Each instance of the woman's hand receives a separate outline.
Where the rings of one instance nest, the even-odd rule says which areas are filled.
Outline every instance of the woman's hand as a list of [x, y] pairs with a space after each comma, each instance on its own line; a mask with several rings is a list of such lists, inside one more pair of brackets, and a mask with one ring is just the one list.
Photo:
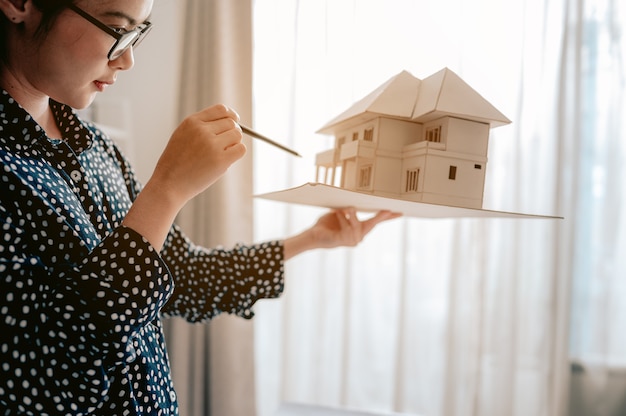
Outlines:
[[305, 251], [318, 248], [332, 248], [342, 246], [346, 246], [353, 247], [360, 243], [363, 239], [377, 224], [391, 219], [400, 217], [402, 215], [388, 211], [381, 211], [377, 213], [372, 217], [365, 220], [359, 220], [355, 208], [346, 208], [333, 210], [319, 218], [317, 222], [310, 228], [299, 234], [284, 241], [284, 256], [285, 260], [293, 257]]
[[243, 157], [247, 151], [242, 141], [242, 133], [238, 123], [239, 117], [236, 112], [223, 105], [216, 105], [205, 109], [186, 118], [172, 135], [156, 166], [154, 173], [141, 192], [123, 221], [124, 225], [133, 229], [146, 238], [159, 251], [177, 214], [188, 201], [206, 189], [220, 178], [232, 164]]
[[161, 193], [170, 192], [184, 203], [196, 196], [218, 180], [232, 164], [243, 157], [246, 152], [246, 148], [242, 141], [242, 133], [238, 123], [240, 118], [236, 112], [223, 105], [215, 105], [187, 117], [173, 133], [157, 164], [150, 182], [156, 182]]

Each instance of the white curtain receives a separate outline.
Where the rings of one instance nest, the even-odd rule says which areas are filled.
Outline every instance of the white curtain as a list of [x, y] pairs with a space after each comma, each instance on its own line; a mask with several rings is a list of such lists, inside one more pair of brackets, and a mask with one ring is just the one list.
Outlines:
[[[314, 134], [319, 127], [404, 68], [421, 78], [448, 66], [514, 122], [491, 131], [484, 208], [564, 216], [563, 220], [444, 219], [432, 220], [405, 218], [381, 225], [357, 248], [307, 253], [287, 263], [287, 291], [280, 301], [263, 301], [256, 306], [255, 331], [258, 416], [271, 416], [282, 401], [427, 415], [559, 416], [569, 414], [570, 362], [575, 360], [597, 375], [591, 384], [598, 392], [610, 382], [606, 372], [626, 362], [625, 308], [620, 300], [626, 295], [624, 173], [625, 161], [624, 100], [625, 12], [622, 0], [474, 0], [254, 0], [254, 120], [256, 129], [295, 148], [305, 156], [299, 160], [261, 143], [255, 145], [254, 193], [279, 190], [315, 180], [314, 154], [332, 147], [331, 138]], [[255, 238], [262, 239], [293, 233], [307, 226], [324, 210], [257, 199], [255, 203]], [[596, 402], [588, 415], [610, 415], [605, 402]]]
[[[572, 160], [575, 164], [570, 172], [571, 180], [578, 184], [572, 193], [576, 229], [573, 233], [572, 275], [574, 284], [572, 294], [572, 319], [570, 343], [574, 370], [571, 390], [572, 416], [593, 415], [623, 415], [626, 411], [626, 308], [623, 301], [626, 291], [626, 220], [625, 216], [626, 152], [626, 39], [626, 7], [621, 1], [584, 1], [571, 8], [569, 16], [570, 39], [568, 54], [575, 63], [568, 76], [579, 81], [568, 97], [569, 110], [577, 116], [566, 132], [576, 138], [577, 148]], [[581, 15], [585, 25], [577, 25]]]
[[[170, 319], [165, 326], [174, 382], [177, 389], [181, 415], [190, 416], [249, 416], [254, 414], [253, 326], [251, 322], [230, 316], [221, 316], [206, 325], [191, 325], [179, 319]], [[223, 103], [237, 110], [244, 123], [251, 123], [252, 53], [251, 22], [251, 2], [247, 0], [187, 0], [180, 6], [185, 8], [179, 113], [180, 119], [209, 105]], [[231, 246], [238, 242], [252, 242], [252, 158], [250, 154], [230, 168], [227, 174], [208, 190], [188, 204], [176, 220], [195, 243], [208, 247]]]

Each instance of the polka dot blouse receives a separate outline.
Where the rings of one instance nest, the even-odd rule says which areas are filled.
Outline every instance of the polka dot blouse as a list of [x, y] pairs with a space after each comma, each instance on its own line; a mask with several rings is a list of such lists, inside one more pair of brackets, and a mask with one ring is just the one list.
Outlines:
[[91, 124], [81, 122], [69, 107], [51, 101], [51, 107], [66, 140], [50, 140], [35, 121], [4, 91], [0, 89], [0, 225], [2, 232], [0, 247], [0, 414], [59, 415], [178, 415], [176, 397], [172, 384], [160, 317], [180, 316], [191, 322], [203, 322], [223, 312], [250, 318], [252, 305], [260, 298], [277, 297], [283, 290], [283, 247], [279, 241], [250, 246], [238, 245], [231, 250], [202, 248], [191, 243], [175, 225], [172, 229], [160, 254], [142, 236], [120, 224], [140, 189], [132, 170], [115, 145]]

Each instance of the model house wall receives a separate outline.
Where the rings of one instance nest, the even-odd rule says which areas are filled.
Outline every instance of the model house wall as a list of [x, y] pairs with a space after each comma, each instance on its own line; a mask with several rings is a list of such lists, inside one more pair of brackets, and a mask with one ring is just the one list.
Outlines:
[[492, 127], [511, 122], [449, 69], [445, 68], [422, 81], [404, 71], [392, 78], [323, 127], [317, 132], [335, 135], [335, 147], [316, 156], [317, 181], [350, 190], [413, 201], [481, 209], [486, 172], [489, 135]]

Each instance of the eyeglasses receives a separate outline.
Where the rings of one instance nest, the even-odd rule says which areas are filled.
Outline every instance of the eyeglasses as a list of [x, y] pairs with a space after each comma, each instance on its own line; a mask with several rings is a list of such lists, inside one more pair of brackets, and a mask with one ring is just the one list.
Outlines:
[[103, 23], [80, 8], [73, 4], [69, 4], [68, 8], [75, 12], [114, 38], [115, 38], [115, 42], [109, 51], [107, 56], [109, 60], [115, 60], [125, 53], [130, 47], [136, 47], [144, 38], [148, 34], [152, 27], [152, 22], [147, 22], [140, 25], [129, 31], [125, 31], [121, 29], [115, 29]]

